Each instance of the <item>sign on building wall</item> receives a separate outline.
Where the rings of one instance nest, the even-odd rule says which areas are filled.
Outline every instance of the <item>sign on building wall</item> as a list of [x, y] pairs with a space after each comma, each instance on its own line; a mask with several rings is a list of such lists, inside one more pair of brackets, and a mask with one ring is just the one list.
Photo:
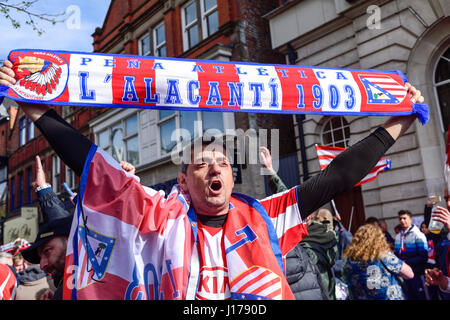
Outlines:
[[21, 207], [21, 216], [14, 217], [7, 220], [4, 223], [3, 243], [7, 243], [12, 242], [18, 238], [24, 239], [30, 242], [34, 242], [37, 235], [38, 225], [38, 211], [37, 207]]

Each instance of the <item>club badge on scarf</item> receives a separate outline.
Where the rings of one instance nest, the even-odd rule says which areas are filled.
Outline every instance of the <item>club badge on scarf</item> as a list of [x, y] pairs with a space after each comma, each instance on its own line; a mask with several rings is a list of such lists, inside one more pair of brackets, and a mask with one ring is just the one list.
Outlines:
[[423, 125], [429, 120], [428, 105], [421, 103], [412, 103], [403, 84], [408, 81], [401, 71], [383, 71], [327, 68], [202, 60], [90, 53], [22, 49], [11, 51], [8, 58], [13, 64], [17, 82], [13, 87], [0, 86], [0, 98], [5, 97], [20, 101], [32, 101], [44, 104], [101, 107], [125, 107], [159, 109], [240, 112], [293, 113], [339, 115], [368, 115], [379, 116], [416, 114]]

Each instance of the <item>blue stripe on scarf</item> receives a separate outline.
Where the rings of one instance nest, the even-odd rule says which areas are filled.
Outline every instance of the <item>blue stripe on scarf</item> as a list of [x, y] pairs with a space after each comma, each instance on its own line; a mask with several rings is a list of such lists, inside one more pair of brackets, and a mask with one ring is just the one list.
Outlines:
[[[80, 184], [80, 193], [78, 194], [79, 202], [77, 209], [77, 227], [74, 233], [74, 238], [72, 242], [73, 247], [74, 265], [76, 268], [72, 271], [72, 275], [77, 272], [79, 267], [78, 254], [78, 226], [80, 225], [81, 211], [81, 206], [83, 202], [84, 195], [88, 177], [89, 173], [90, 165], [96, 152], [98, 147], [94, 144], [92, 144], [84, 164], [83, 172], [81, 177]], [[71, 300], [77, 300], [77, 293], [76, 284], [74, 284], [71, 295]]]
[[281, 250], [276, 232], [272, 222], [268, 214], [260, 202], [253, 198], [247, 195], [239, 193], [233, 193], [232, 195], [237, 197], [237, 198], [253, 208], [258, 212], [259, 212], [261, 216], [264, 220], [266, 225], [270, 241], [271, 248], [284, 275], [285, 275], [284, 267]]

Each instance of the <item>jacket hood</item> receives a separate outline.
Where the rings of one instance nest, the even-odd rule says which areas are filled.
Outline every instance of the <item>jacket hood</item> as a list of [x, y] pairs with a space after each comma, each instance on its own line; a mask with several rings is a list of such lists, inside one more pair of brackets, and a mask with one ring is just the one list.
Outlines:
[[336, 234], [333, 230], [328, 230], [328, 226], [322, 223], [313, 222], [307, 227], [308, 235], [308, 236], [301, 241], [306, 242], [314, 242], [318, 243], [322, 245], [329, 244], [334, 245], [337, 243]]
[[42, 279], [43, 278], [47, 276], [47, 273], [41, 269], [40, 268], [39, 266], [31, 266], [26, 269], [22, 271], [21, 270], [18, 274], [20, 278], [20, 282], [25, 283], [31, 282]]

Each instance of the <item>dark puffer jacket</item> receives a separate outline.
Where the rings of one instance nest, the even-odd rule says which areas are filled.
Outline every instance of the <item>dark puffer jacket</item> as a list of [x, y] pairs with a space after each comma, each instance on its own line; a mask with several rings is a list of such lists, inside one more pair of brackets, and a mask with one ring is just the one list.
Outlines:
[[297, 301], [298, 300], [329, 300], [326, 289], [321, 280], [321, 276], [319, 271], [315, 264], [313, 263], [303, 247], [299, 244], [286, 255], [286, 277], [292, 291]]
[[336, 261], [337, 255], [337, 241], [335, 232], [333, 230], [329, 230], [325, 224], [314, 222], [308, 226], [308, 236], [303, 239], [300, 244], [304, 248], [314, 264], [317, 266], [320, 272], [323, 285], [327, 288], [328, 295], [331, 300], [335, 300], [335, 280], [332, 268]]

